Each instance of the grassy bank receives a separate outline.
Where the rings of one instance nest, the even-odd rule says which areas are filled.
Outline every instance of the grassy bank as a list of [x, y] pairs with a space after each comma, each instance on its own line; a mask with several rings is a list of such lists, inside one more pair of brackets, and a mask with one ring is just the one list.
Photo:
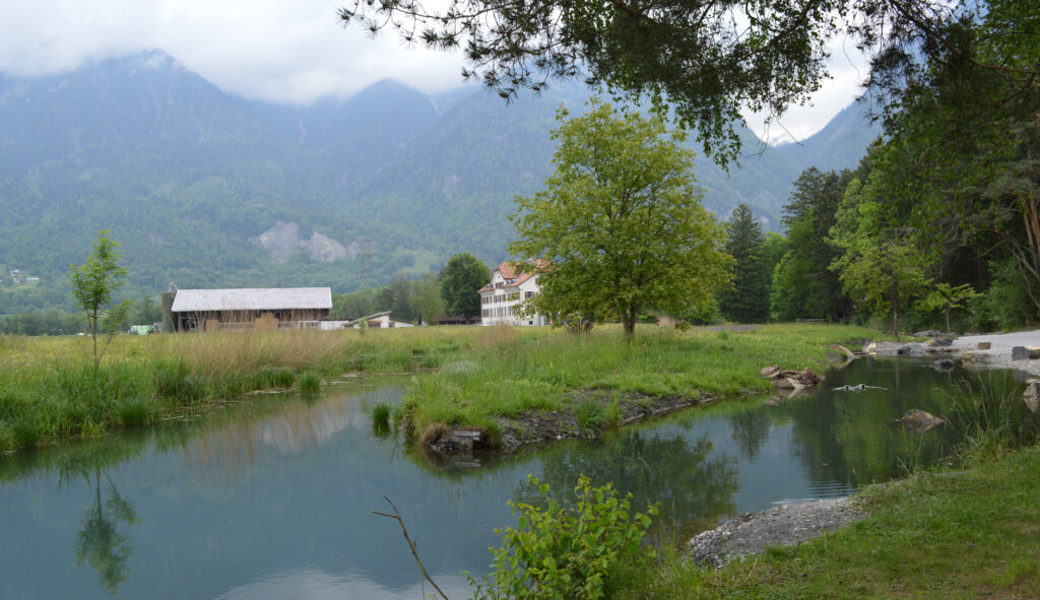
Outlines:
[[581, 338], [545, 328], [476, 327], [324, 332], [313, 331], [245, 332], [151, 336], [117, 336], [98, 370], [90, 360], [89, 337], [34, 338], [0, 335], [0, 451], [50, 444], [64, 437], [94, 437], [113, 427], [139, 425], [186, 414], [260, 390], [287, 389], [314, 392], [320, 380], [332, 381], [354, 373], [420, 372], [397, 419], [405, 415], [419, 431], [437, 422], [495, 428], [494, 416], [568, 407], [575, 391], [594, 390], [607, 394], [698, 396], [701, 392], [722, 395], [769, 388], [757, 371], [768, 363], [790, 368], [825, 369], [831, 343], [875, 337], [876, 332], [864, 328], [818, 325], [780, 325], [738, 330], [703, 328], [682, 331], [646, 326], [631, 345], [624, 342], [619, 331], [608, 327]]
[[858, 327], [829, 325], [774, 325], [744, 328], [695, 328], [683, 331], [647, 326], [638, 330], [634, 343], [626, 344], [619, 328], [603, 327], [584, 337], [560, 333], [516, 340], [515, 329], [492, 327], [482, 351], [469, 353], [443, 365], [439, 372], [420, 378], [408, 394], [398, 416], [418, 435], [441, 424], [474, 426], [489, 431], [493, 438], [498, 432], [497, 416], [516, 417], [528, 411], [575, 411], [589, 411], [589, 393], [607, 406], [597, 409], [600, 415], [617, 414], [611, 405], [621, 398], [675, 396], [697, 398], [703, 394], [723, 396], [770, 390], [773, 385], [758, 374], [762, 367], [775, 364], [786, 369], [828, 369], [832, 343], [856, 343], [879, 336], [876, 331]]
[[1037, 598], [1040, 588], [1040, 460], [1040, 448], [1034, 447], [975, 462], [964, 470], [920, 471], [898, 482], [868, 487], [860, 497], [868, 516], [836, 532], [795, 547], [773, 548], [761, 555], [730, 564], [720, 570], [687, 564], [673, 554], [631, 567], [622, 578], [623, 588], [614, 597], [635, 599], [780, 598], [928, 598], [947, 600], [963, 598]]
[[149, 424], [165, 418], [197, 413], [205, 408], [261, 390], [290, 389], [313, 392], [321, 380], [336, 380], [345, 374], [402, 372], [433, 369], [480, 345], [480, 330], [475, 327], [407, 330], [319, 332], [315, 331], [253, 332], [116, 337], [99, 368], [93, 368], [88, 337], [49, 337], [0, 336], [0, 451], [51, 444], [65, 437], [94, 437], [113, 427]]

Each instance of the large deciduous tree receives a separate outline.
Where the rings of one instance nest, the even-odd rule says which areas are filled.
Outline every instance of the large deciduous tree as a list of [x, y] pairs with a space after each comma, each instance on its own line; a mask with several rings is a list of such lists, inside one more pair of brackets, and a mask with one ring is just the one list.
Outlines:
[[510, 251], [521, 258], [544, 259], [549, 265], [536, 267], [524, 262], [521, 269], [538, 268], [540, 290], [531, 307], [559, 322], [574, 316], [619, 317], [630, 340], [640, 311], [653, 310], [678, 313], [693, 304], [707, 302], [711, 293], [727, 280], [732, 259], [723, 250], [725, 230], [703, 207], [692, 174], [692, 153], [681, 145], [682, 133], [669, 134], [661, 116], [644, 117], [634, 112], [619, 114], [610, 104], [593, 101], [588, 114], [570, 120], [564, 109], [557, 114], [562, 125], [552, 133], [558, 144], [553, 160], [556, 170], [546, 181], [546, 189], [529, 198], [517, 198], [518, 212], [511, 217], [521, 238], [510, 245]]
[[467, 253], [461, 253], [453, 256], [448, 262], [441, 273], [441, 294], [443, 298], [448, 316], [462, 316], [468, 319], [481, 315], [480, 295], [477, 291], [489, 281], [490, 273], [488, 267], [471, 254]]
[[928, 268], [933, 264], [933, 256], [916, 245], [919, 238], [911, 228], [893, 219], [893, 215], [878, 198], [884, 188], [878, 172], [874, 172], [864, 186], [855, 178], [849, 183], [831, 233], [830, 242], [843, 251], [830, 266], [838, 274], [844, 290], [857, 305], [879, 312], [891, 310], [893, 331], [899, 338], [899, 312], [913, 303], [929, 286]]
[[765, 239], [760, 225], [747, 205], [741, 203], [732, 213], [728, 226], [729, 236], [725, 250], [735, 259], [733, 287], [723, 291], [719, 300], [721, 310], [728, 320], [746, 323], [762, 322], [768, 318], [768, 310], [769, 274], [765, 271], [766, 266], [763, 260], [763, 248]]
[[[129, 299], [117, 304], [113, 303], [113, 293], [126, 283], [126, 270], [119, 263], [121, 256], [118, 250], [120, 244], [110, 239], [108, 229], [100, 232], [92, 250], [84, 265], [71, 264], [70, 277], [73, 295], [86, 317], [93, 344], [93, 356], [95, 368], [99, 365], [105, 349], [115, 333], [124, 323], [131, 306]], [[108, 333], [107, 342], [99, 353], [97, 340], [98, 332], [103, 329]]]

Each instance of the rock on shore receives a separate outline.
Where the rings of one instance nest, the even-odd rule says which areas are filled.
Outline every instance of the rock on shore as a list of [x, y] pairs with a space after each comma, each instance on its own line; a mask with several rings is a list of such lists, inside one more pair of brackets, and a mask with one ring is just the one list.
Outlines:
[[830, 532], [864, 515], [855, 509], [848, 497], [825, 499], [778, 506], [763, 512], [743, 514], [712, 530], [703, 532], [690, 540], [687, 549], [689, 558], [697, 563], [720, 567], [730, 560], [761, 552], [767, 547], [794, 545], [826, 533]]

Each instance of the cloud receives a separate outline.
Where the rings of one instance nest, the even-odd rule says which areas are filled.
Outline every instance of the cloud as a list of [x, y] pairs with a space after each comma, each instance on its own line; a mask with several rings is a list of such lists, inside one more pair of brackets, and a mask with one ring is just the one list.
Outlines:
[[[162, 49], [228, 93], [280, 103], [307, 104], [324, 95], [347, 97], [384, 78], [396, 79], [431, 94], [461, 86], [461, 55], [405, 46], [393, 31], [385, 31], [373, 38], [356, 25], [343, 29], [335, 11], [349, 0], [182, 0], [102, 0], [98, 2], [63, 0], [5, 0], [4, 15], [0, 23], [0, 71], [20, 76], [44, 75], [71, 70], [85, 63], [147, 49]], [[858, 81], [863, 78], [865, 61], [839, 44], [832, 47], [831, 68], [834, 76], [814, 98], [811, 107], [793, 107], [767, 130], [762, 126], [763, 115], [748, 115], [748, 122], [759, 135], [779, 139], [803, 139], [821, 127], [856, 96]]]
[[0, 70], [18, 76], [46, 75], [73, 69], [84, 63], [155, 47], [165, 51], [225, 91], [275, 102], [305, 104], [325, 95], [348, 96], [383, 78], [398, 79], [432, 94], [461, 85], [459, 55], [405, 47], [391, 31], [373, 38], [357, 27], [342, 28], [336, 14], [339, 3], [328, 0], [252, 0], [248, 3], [228, 0], [110, 0], [88, 3], [59, 0], [9, 0], [0, 28]]
[[824, 81], [821, 88], [806, 105], [790, 107], [782, 116], [774, 117], [768, 126], [763, 122], [769, 113], [745, 113], [745, 118], [750, 128], [761, 138], [772, 144], [804, 140], [821, 129], [838, 113], [862, 93], [861, 85], [869, 71], [869, 61], [866, 55], [856, 49], [850, 40], [839, 39], [832, 42], [829, 47], [830, 57], [826, 63], [830, 78]]

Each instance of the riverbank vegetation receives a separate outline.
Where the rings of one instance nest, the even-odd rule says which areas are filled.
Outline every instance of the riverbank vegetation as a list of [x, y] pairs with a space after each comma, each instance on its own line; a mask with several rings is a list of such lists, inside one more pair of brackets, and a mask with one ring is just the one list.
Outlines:
[[480, 329], [445, 328], [431, 331], [423, 329], [364, 333], [354, 330], [338, 332], [303, 331], [196, 334], [161, 336], [115, 336], [104, 361], [94, 366], [89, 336], [49, 337], [0, 336], [0, 380], [5, 381], [0, 393], [0, 451], [50, 444], [64, 437], [94, 437], [113, 427], [142, 425], [196, 413], [256, 391], [298, 389], [313, 393], [317, 379], [329, 380], [360, 373], [391, 373], [434, 368], [475, 345]]
[[899, 481], [867, 487], [856, 500], [867, 516], [842, 529], [798, 546], [769, 548], [763, 554], [728, 564], [720, 570], [690, 564], [677, 552], [664, 547], [660, 556], [629, 563], [627, 571], [617, 574], [616, 598], [651, 599], [762, 598], [1032, 598], [1040, 587], [1040, 505], [1036, 502], [1040, 489], [1040, 457], [1035, 420], [1030, 442], [1023, 447], [1012, 443], [997, 430], [988, 428], [983, 445], [976, 436], [960, 451], [961, 467], [920, 470]]
[[[781, 368], [826, 370], [832, 343], [861, 341], [879, 334], [863, 327], [817, 325], [774, 325], [762, 327], [696, 328], [685, 331], [646, 327], [631, 344], [625, 342], [620, 327], [602, 328], [586, 336], [558, 334], [533, 337], [522, 342], [508, 339], [513, 329], [489, 328], [491, 336], [504, 337], [483, 350], [447, 364], [437, 372], [418, 380], [409, 392], [397, 416], [421, 438], [426, 429], [444, 425], [465, 425], [486, 430], [493, 440], [499, 433], [498, 416], [517, 417], [528, 411], [568, 411], [608, 420], [620, 398], [677, 396], [696, 400], [706, 396], [731, 396], [770, 390], [773, 384], [759, 375], [761, 367], [778, 363]], [[603, 401], [602, 411], [586, 408], [590, 397]]]
[[594, 388], [608, 394], [679, 395], [698, 397], [702, 393], [722, 395], [765, 389], [769, 383], [756, 374], [763, 365], [777, 363], [786, 368], [825, 368], [831, 343], [872, 338], [877, 332], [853, 326], [789, 325], [734, 329], [696, 328], [684, 331], [647, 326], [641, 327], [634, 343], [624, 344], [617, 328], [604, 328], [588, 336], [575, 336], [545, 328], [432, 328], [389, 330], [254, 332], [115, 337], [105, 359], [96, 368], [90, 355], [90, 339], [84, 336], [41, 338], [0, 335], [0, 378], [6, 383], [0, 393], [0, 451], [48, 444], [65, 437], [97, 436], [112, 427], [140, 425], [191, 414], [257, 391], [307, 387], [313, 392], [315, 375], [328, 382], [361, 373], [417, 372], [406, 402], [395, 417], [407, 417], [418, 430], [435, 423], [494, 428], [494, 415], [515, 415], [530, 410], [557, 410], [567, 402], [572, 392]]
[[[596, 571], [607, 597], [619, 599], [828, 598], [1032, 598], [1040, 587], [1040, 506], [1036, 501], [1040, 491], [1040, 414], [1032, 413], [1015, 391], [990, 388], [980, 381], [949, 388], [951, 406], [948, 425], [963, 439], [940, 464], [913, 468], [897, 481], [865, 487], [853, 504], [864, 516], [842, 529], [796, 546], [766, 548], [763, 553], [731, 562], [721, 569], [691, 563], [683, 553], [686, 537], [658, 539], [656, 545]], [[554, 531], [542, 531], [521, 518], [520, 525], [530, 531], [522, 549], [517, 549], [518, 561], [533, 568], [550, 555], [555, 563], [568, 563], [574, 550], [566, 546], [545, 550], [556, 539]], [[611, 517], [628, 523], [628, 509], [610, 508]], [[496, 576], [510, 575], [514, 566], [495, 563]], [[505, 535], [506, 546], [515, 545], [515, 539]], [[537, 594], [509, 596], [535, 599]]]

